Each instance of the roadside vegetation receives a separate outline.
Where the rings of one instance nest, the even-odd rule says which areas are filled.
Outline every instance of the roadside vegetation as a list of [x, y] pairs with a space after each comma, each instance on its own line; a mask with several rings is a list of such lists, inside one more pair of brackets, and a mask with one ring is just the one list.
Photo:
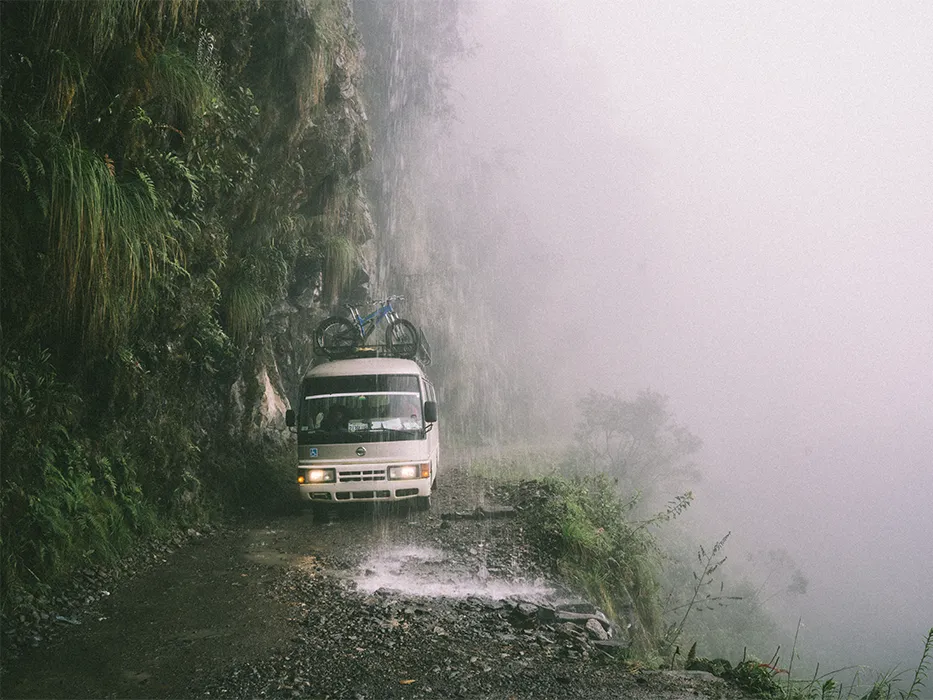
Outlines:
[[[493, 492], [520, 510], [520, 520], [540, 560], [551, 565], [554, 575], [587, 596], [628, 633], [632, 645], [625, 663], [647, 664], [651, 667], [708, 671], [729, 681], [755, 697], [795, 700], [826, 699], [845, 700], [922, 699], [933, 652], [933, 629], [925, 640], [921, 659], [916, 669], [881, 672], [862, 667], [822, 671], [800, 658], [797, 635], [788, 639], [765, 605], [766, 586], [728, 575], [729, 532], [712, 543], [696, 543], [676, 521], [689, 507], [694, 496], [688, 491], [678, 492], [661, 508], [644, 508], [641, 482], [655, 498], [666, 488], [685, 486], [684, 479], [698, 468], [690, 460], [700, 442], [668, 412], [666, 397], [647, 391], [632, 399], [592, 392], [580, 401], [576, 442], [561, 451], [509, 450], [473, 461], [471, 469], [489, 483]], [[766, 553], [784, 595], [805, 594], [806, 579], [783, 549]]]

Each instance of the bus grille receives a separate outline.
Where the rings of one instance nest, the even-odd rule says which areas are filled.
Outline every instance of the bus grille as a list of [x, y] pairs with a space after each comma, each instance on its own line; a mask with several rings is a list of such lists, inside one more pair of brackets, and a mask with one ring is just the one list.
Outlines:
[[385, 468], [375, 469], [345, 470], [339, 471], [338, 480], [341, 483], [358, 482], [373, 482], [386, 480], [386, 472]]

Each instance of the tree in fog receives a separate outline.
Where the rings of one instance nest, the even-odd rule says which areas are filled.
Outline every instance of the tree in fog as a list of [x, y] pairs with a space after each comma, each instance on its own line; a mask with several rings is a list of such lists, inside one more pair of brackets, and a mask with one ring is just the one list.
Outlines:
[[681, 482], [686, 479], [699, 479], [700, 475], [690, 457], [699, 451], [703, 442], [686, 427], [677, 423], [668, 407], [668, 397], [648, 389], [640, 392], [634, 399], [628, 400], [616, 394], [606, 394], [592, 390], [577, 402], [578, 414], [576, 433], [578, 468], [605, 472], [616, 478], [622, 488], [637, 490], [647, 497], [657, 492], [662, 485]]

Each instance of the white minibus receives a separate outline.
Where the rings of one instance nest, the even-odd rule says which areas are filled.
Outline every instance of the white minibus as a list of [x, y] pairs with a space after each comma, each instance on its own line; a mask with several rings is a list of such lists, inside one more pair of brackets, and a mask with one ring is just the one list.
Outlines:
[[302, 497], [316, 503], [334, 504], [367, 501], [393, 501], [413, 499], [418, 508], [427, 509], [437, 475], [439, 452], [439, 430], [435, 389], [418, 363], [410, 359], [366, 357], [330, 361], [312, 368], [302, 381], [297, 412], [289, 408], [286, 414], [286, 425], [297, 428], [298, 457], [297, 482]]

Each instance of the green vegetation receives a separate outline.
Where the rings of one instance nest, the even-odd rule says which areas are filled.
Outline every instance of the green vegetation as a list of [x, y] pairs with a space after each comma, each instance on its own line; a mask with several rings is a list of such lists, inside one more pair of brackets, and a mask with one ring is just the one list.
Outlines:
[[[447, 395], [450, 435], [499, 437], [524, 429], [535, 410], [518, 390], [513, 358], [493, 341], [496, 321], [485, 310], [502, 304], [482, 270], [497, 231], [466, 243], [439, 222], [455, 220], [459, 207], [491, 206], [480, 162], [468, 173], [445, 173], [446, 201], [422, 203], [416, 177], [431, 155], [420, 150], [424, 134], [450, 118], [443, 64], [465, 50], [457, 31], [458, 3], [361, 2], [355, 15], [371, 45], [367, 111], [358, 91], [363, 59], [345, 0], [164, 0], [4, 2], [0, 56], [0, 177], [2, 181], [0, 253], [0, 456], [2, 460], [0, 609], [13, 616], [18, 593], [58, 585], [80, 566], [114, 560], [143, 537], [234, 509], [282, 504], [291, 492], [292, 457], [259, 410], [271, 369], [280, 365], [285, 393], [304, 365], [294, 342], [301, 335], [269, 316], [284, 299], [310, 298], [303, 324], [313, 329], [314, 318], [365, 278], [361, 259], [376, 222], [392, 244], [381, 256], [378, 275], [393, 268], [393, 291], [450, 307], [426, 320], [429, 337], [450, 349], [434, 366]], [[737, 652], [736, 643], [762, 651], [775, 629], [759, 600], [760, 587], [721, 578], [726, 540], [673, 553], [658, 537], [691, 501], [688, 492], [653, 515], [645, 504], [690, 482], [700, 441], [675, 421], [662, 394], [646, 391], [633, 398], [591, 392], [579, 405], [583, 417], [572, 459], [525, 454], [476, 465], [490, 474], [506, 474], [502, 487], [519, 506], [531, 539], [565, 579], [577, 586], [633, 633], [639, 652], [654, 663], [708, 667], [753, 692], [768, 697], [860, 697], [857, 683], [844, 688], [828, 676], [793, 682], [776, 654], [762, 662]], [[931, 650], [931, 636], [908, 691], [897, 691], [894, 674], [874, 681], [866, 697], [918, 698], [926, 680]], [[376, 146], [368, 188], [374, 200], [371, 214], [358, 176]], [[697, 649], [743, 659], [736, 664], [697, 657]]]
[[512, 483], [509, 489], [509, 501], [523, 510], [525, 525], [532, 541], [547, 559], [552, 557], [559, 575], [582, 590], [612, 618], [629, 629], [642, 652], [650, 651], [658, 639], [663, 625], [659, 603], [658, 577], [659, 553], [647, 529], [652, 522], [631, 522], [627, 517], [633, 503], [621, 500], [616, 494], [609, 480], [603, 477], [572, 479], [549, 476]]
[[625, 497], [620, 494], [617, 483], [604, 474], [570, 475], [551, 459], [524, 453], [479, 461], [471, 468], [495, 484], [496, 492], [520, 510], [523, 526], [542, 561], [553, 561], [556, 575], [585, 594], [629, 634], [641, 658], [659, 662], [679, 634], [692, 605], [680, 610], [680, 625], [671, 624], [665, 610], [662, 572], [666, 558], [656, 536], [657, 529], [675, 519], [689, 507], [693, 495], [686, 493], [670, 501], [665, 510], [646, 518], [635, 517], [633, 511], [638, 502], [638, 493]]
[[735, 585], [722, 578], [728, 534], [709, 547], [691, 542], [672, 522], [688, 509], [694, 495], [688, 490], [651, 511], [643, 502], [645, 492], [659, 497], [662, 486], [681, 485], [696, 469], [688, 458], [698, 450], [701, 441], [675, 420], [664, 396], [646, 390], [630, 401], [621, 396], [590, 392], [579, 401], [575, 443], [539, 456], [533, 451], [509, 452], [472, 465], [484, 478], [505, 482], [501, 489], [522, 510], [526, 528], [545, 560], [554, 560], [556, 574], [582, 591], [632, 634], [639, 652], [648, 659], [671, 659], [686, 639], [721, 653], [742, 653], [749, 644], [764, 652], [777, 631], [754, 588], [746, 582]]
[[[800, 666], [796, 636], [782, 657], [780, 642], [783, 636], [762, 603], [763, 584], [733, 583], [723, 576], [729, 533], [708, 547], [697, 544], [691, 553], [689, 539], [672, 522], [687, 509], [693, 497], [689, 492], [670, 501], [665, 510], [648, 517], [636, 514], [640, 493], [623, 474], [581, 468], [580, 442], [557, 457], [553, 450], [541, 456], [532, 450], [511, 451], [476, 461], [470, 466], [497, 494], [518, 508], [522, 524], [541, 561], [552, 562], [554, 575], [587, 596], [631, 636], [635, 658], [656, 667], [701, 670], [718, 675], [754, 697], [794, 700], [828, 699], [839, 700], [919, 699], [933, 652], [933, 629], [927, 637], [920, 663], [909, 680], [897, 671], [879, 675], [867, 669], [842, 669], [802, 678], [794, 677], [794, 666]], [[638, 406], [615, 397], [603, 397], [602, 411], [580, 411], [584, 421], [600, 419], [599, 434], [635, 434], [631, 424], [669, 425], [672, 416], [666, 411], [616, 411], [616, 424], [605, 420], [610, 408]], [[806, 590], [806, 580], [783, 550], [768, 552], [768, 560], [786, 579], [785, 594], [800, 594]], [[641, 440], [641, 458], [650, 463], [671, 465], [669, 442]], [[583, 424], [577, 436], [585, 449], [597, 431]], [[645, 413], [664, 420], [644, 421]], [[584, 400], [595, 407], [594, 393]], [[716, 657], [700, 656], [711, 651]]]
[[707, 671], [730, 681], [755, 697], [783, 700], [919, 700], [921, 692], [924, 688], [933, 655], [933, 628], [926, 636], [920, 661], [912, 673], [909, 687], [902, 690], [903, 673], [896, 670], [880, 674], [859, 668], [848, 683], [840, 683], [834, 676], [847, 669], [842, 669], [821, 675], [818, 668], [809, 679], [797, 679], [792, 676], [794, 653], [793, 648], [787, 670], [780, 667], [781, 659], [777, 651], [767, 664], [756, 659], [744, 658], [734, 666], [725, 659], [709, 659], [697, 657], [695, 644], [688, 653], [685, 665], [687, 669]]
[[[282, 327], [269, 327], [269, 311], [289, 295], [323, 289], [335, 299], [352, 279], [358, 265], [356, 249], [372, 233], [356, 174], [370, 156], [363, 109], [354, 88], [362, 65], [348, 5], [343, 0], [219, 1], [94, 0], [77, 3], [42, 0], [3, 4], [2, 103], [0, 283], [2, 450], [0, 601], [5, 618], [17, 593], [57, 585], [79, 566], [111, 561], [143, 537], [236, 508], [283, 502], [292, 458], [260, 409], [271, 367], [300, 364], [275, 357]], [[308, 326], [328, 310], [308, 305]], [[287, 394], [289, 375], [276, 387]]]

